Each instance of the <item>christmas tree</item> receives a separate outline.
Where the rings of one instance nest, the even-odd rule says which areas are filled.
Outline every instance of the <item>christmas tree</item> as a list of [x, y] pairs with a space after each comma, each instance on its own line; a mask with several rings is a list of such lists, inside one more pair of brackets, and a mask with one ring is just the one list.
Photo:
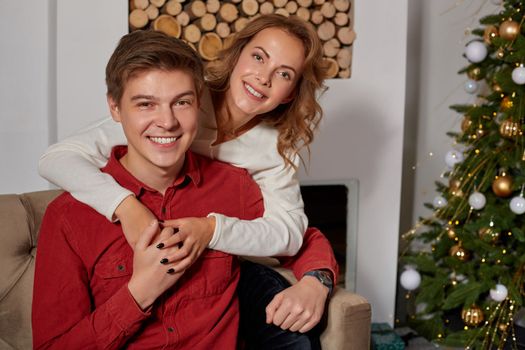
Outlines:
[[450, 106], [462, 116], [461, 132], [450, 132], [456, 148], [448, 153], [445, 160], [450, 169], [445, 173], [446, 183], [436, 182], [438, 195], [428, 207], [434, 211], [431, 217], [422, 219], [413, 229], [403, 235], [407, 248], [401, 255], [401, 268], [400, 283], [408, 291], [407, 298], [411, 309], [409, 323], [421, 334], [442, 344], [470, 349], [499, 349], [504, 347], [517, 348], [515, 320], [523, 306], [525, 294], [524, 284], [525, 278], [525, 145], [523, 133], [525, 114], [525, 0], [503, 0], [498, 13], [481, 18], [479, 28], [472, 31], [473, 38], [465, 47], [466, 66], [459, 73], [466, 76], [465, 91], [477, 96], [475, 103]]

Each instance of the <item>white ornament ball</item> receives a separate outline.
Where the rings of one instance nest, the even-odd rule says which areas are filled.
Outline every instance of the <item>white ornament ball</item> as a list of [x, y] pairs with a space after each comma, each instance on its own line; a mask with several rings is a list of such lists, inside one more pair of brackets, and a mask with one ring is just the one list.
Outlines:
[[476, 93], [478, 91], [479, 85], [475, 80], [472, 80], [470, 79], [466, 81], [464, 85], [464, 89], [467, 93], [472, 94]]
[[421, 282], [421, 278], [420, 274], [416, 270], [412, 268], [408, 268], [401, 274], [400, 278], [400, 282], [403, 287], [407, 290], [413, 290], [418, 288]]
[[473, 192], [469, 197], [468, 201], [470, 206], [474, 209], [478, 210], [482, 209], [485, 205], [486, 203], [486, 199], [484, 195], [482, 193], [478, 192]]
[[445, 207], [448, 203], [446, 199], [444, 197], [437, 195], [433, 200], [433, 206], [436, 208], [441, 208]]
[[464, 158], [462, 152], [460, 152], [456, 150], [452, 150], [448, 152], [447, 153], [445, 157], [445, 162], [449, 168], [453, 168], [455, 164], [460, 163], [462, 162]]
[[512, 212], [516, 214], [520, 215], [525, 213], [525, 198], [524, 198], [520, 196], [515, 196], [517, 197], [512, 198], [509, 205]]
[[512, 79], [516, 84], [521, 85], [525, 84], [525, 67], [521, 66], [519, 66], [512, 71]]
[[488, 52], [487, 47], [482, 42], [478, 41], [472, 41], [466, 46], [465, 50], [465, 54], [468, 60], [474, 63], [478, 63], [483, 61], [486, 57]]
[[490, 290], [490, 297], [495, 301], [500, 302], [506, 299], [508, 292], [507, 288], [502, 284], [496, 284], [495, 288]]

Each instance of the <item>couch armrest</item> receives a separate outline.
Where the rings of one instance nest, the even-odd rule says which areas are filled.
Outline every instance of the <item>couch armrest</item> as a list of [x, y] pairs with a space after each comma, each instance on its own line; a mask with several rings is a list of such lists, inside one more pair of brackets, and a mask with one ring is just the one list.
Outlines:
[[340, 287], [336, 287], [332, 296], [329, 302], [328, 309], [327, 324], [325, 329], [321, 336], [321, 340], [322, 348], [328, 350], [334, 349], [335, 350], [343, 349], [354, 350], [370, 349], [371, 306], [365, 298], [357, 294], [351, 293]]
[[[323, 350], [366, 350], [370, 349], [371, 324], [371, 307], [368, 301], [363, 297], [336, 286], [332, 295], [329, 301], [326, 327], [321, 336], [321, 345]], [[293, 274], [290, 270], [281, 267], [277, 267], [273, 261], [262, 259], [256, 259], [256, 262], [269, 264], [273, 268], [280, 273], [293, 284], [296, 280]]]

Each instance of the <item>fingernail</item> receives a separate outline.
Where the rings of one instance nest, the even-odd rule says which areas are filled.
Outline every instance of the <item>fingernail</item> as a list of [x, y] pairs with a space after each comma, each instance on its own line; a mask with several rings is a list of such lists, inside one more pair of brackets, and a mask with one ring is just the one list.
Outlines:
[[155, 225], [157, 222], [157, 220], [153, 220], [150, 224], [150, 226], [155, 226]]
[[156, 248], [161, 249], [164, 247], [164, 243], [160, 243], [156, 245]]
[[167, 273], [170, 274], [174, 274], [175, 272], [176, 271], [172, 268], [171, 268], [167, 270]]
[[160, 260], [161, 265], [162, 264], [164, 264], [168, 263], [168, 259], [166, 258], [164, 258]]

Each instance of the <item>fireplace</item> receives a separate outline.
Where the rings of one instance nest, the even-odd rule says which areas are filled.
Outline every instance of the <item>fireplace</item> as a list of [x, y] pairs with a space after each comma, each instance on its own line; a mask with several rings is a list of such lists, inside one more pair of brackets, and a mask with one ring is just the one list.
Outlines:
[[305, 212], [309, 220], [309, 226], [317, 227], [323, 232], [330, 242], [335, 254], [338, 263], [340, 267], [339, 284], [349, 291], [355, 292], [356, 270], [357, 234], [358, 196], [358, 181], [355, 179], [340, 181], [303, 182], [301, 186], [301, 191], [305, 205]]

